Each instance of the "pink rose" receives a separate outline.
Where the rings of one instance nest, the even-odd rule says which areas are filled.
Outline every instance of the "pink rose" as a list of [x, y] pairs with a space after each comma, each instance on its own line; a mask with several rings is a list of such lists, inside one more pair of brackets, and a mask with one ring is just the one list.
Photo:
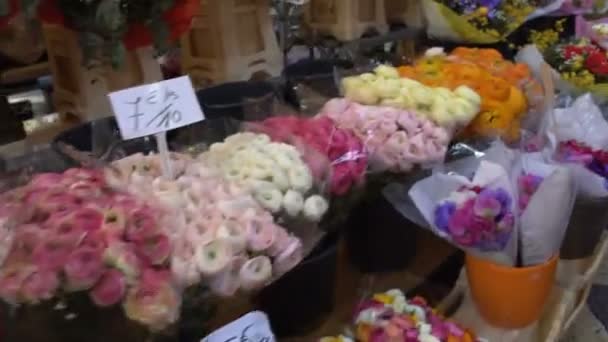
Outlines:
[[127, 284], [124, 276], [119, 270], [107, 270], [102, 276], [90, 293], [89, 292], [90, 297], [95, 304], [100, 307], [107, 307], [115, 305], [119, 303], [125, 295]]
[[54, 297], [55, 293], [59, 287], [59, 279], [56, 272], [45, 270], [37, 270], [29, 275], [23, 282], [23, 285], [21, 290], [21, 294], [24, 300], [35, 305], [41, 301], [48, 300]]
[[167, 236], [162, 234], [159, 234], [154, 236], [145, 238], [137, 241], [135, 244], [136, 251], [139, 256], [148, 263], [152, 265], [161, 265], [167, 261], [170, 255], [171, 251], [170, 241]]
[[179, 314], [181, 298], [170, 282], [170, 274], [166, 272], [154, 271], [156, 270], [148, 269], [143, 272], [140, 282], [132, 289], [128, 293], [125, 301], [123, 305], [127, 316], [131, 319], [144, 325], [153, 331], [158, 331], [162, 330], [171, 324], [177, 321]]
[[274, 242], [275, 238], [277, 234], [277, 229], [283, 229], [278, 227], [272, 222], [266, 222], [256, 219], [252, 219], [247, 226], [247, 246], [249, 250], [255, 253], [263, 252], [270, 248]]
[[353, 184], [353, 178], [351, 175], [349, 165], [344, 163], [342, 164], [335, 165], [333, 171], [331, 179], [330, 188], [332, 194], [340, 196], [346, 194], [350, 189]]
[[103, 255], [103, 261], [119, 270], [126, 276], [128, 283], [133, 283], [137, 278], [139, 276], [142, 263], [137, 256], [135, 250], [135, 246], [131, 243], [125, 243], [116, 241], [108, 246]]
[[88, 232], [97, 230], [101, 229], [104, 221], [104, 216], [103, 212], [98, 209], [92, 208], [83, 208], [76, 211], [71, 215], [71, 219], [75, 225]]
[[83, 241], [87, 234], [87, 232], [76, 222], [74, 222], [72, 216], [67, 216], [64, 218], [60, 219], [56, 222], [52, 224], [50, 233], [53, 239], [64, 243], [70, 246], [74, 247], [78, 245]]
[[63, 175], [56, 173], [42, 173], [34, 176], [29, 183], [29, 187], [34, 188], [51, 188], [56, 187], [62, 183], [63, 179]]
[[72, 251], [72, 245], [65, 242], [65, 241], [56, 238], [54, 239], [48, 240], [38, 245], [33, 252], [33, 259], [35, 264], [42, 270], [57, 271], [63, 268], [64, 265]]
[[273, 257], [277, 256], [285, 250], [288, 246], [291, 241], [290, 237], [287, 231], [283, 228], [277, 226], [277, 230], [275, 234], [276, 234], [273, 243], [267, 251], [268, 254]]
[[259, 256], [245, 262], [241, 267], [239, 273], [239, 280], [241, 285], [244, 290], [255, 290], [263, 287], [271, 279], [272, 273], [272, 265], [270, 259], [265, 256]]
[[137, 209], [129, 213], [128, 223], [126, 227], [126, 238], [130, 241], [136, 241], [152, 237], [159, 233], [159, 229], [155, 215], [151, 208], [143, 208]]
[[64, 273], [66, 277], [67, 288], [72, 291], [79, 291], [88, 289], [94, 286], [105, 270], [101, 255], [99, 250], [86, 247], [82, 247], [73, 252], [68, 258], [64, 267]]
[[36, 208], [44, 212], [49, 214], [58, 213], [65, 213], [75, 209], [82, 205], [82, 201], [76, 197], [72, 195], [66, 193], [60, 192], [51, 192], [45, 194], [40, 197], [35, 197], [30, 199], [31, 201], [36, 203], [31, 203]]
[[87, 181], [79, 181], [70, 185], [68, 189], [68, 193], [80, 198], [89, 200], [94, 198], [98, 198], [102, 193], [102, 191], [98, 184]]

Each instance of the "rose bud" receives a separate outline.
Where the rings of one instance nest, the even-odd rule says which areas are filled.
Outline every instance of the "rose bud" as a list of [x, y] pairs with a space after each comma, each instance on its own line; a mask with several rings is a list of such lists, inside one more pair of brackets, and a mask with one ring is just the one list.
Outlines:
[[245, 228], [239, 224], [239, 222], [235, 220], [225, 220], [218, 229], [216, 233], [216, 238], [223, 239], [228, 242], [231, 246], [233, 255], [236, 255], [244, 251], [247, 244], [247, 238]]
[[136, 251], [139, 256], [147, 262], [152, 265], [162, 265], [169, 258], [171, 251], [171, 247], [169, 239], [166, 235], [158, 234], [158, 235], [150, 237], [137, 241], [135, 244]]
[[59, 287], [59, 279], [56, 272], [45, 270], [38, 270], [29, 275], [23, 282], [21, 290], [21, 294], [24, 300], [32, 304], [36, 304], [42, 301], [51, 299], [54, 297], [55, 293]]
[[13, 304], [17, 304], [19, 300], [19, 296], [24, 280], [28, 278], [36, 269], [33, 265], [16, 265], [13, 267], [6, 267], [2, 270], [2, 274], [0, 276], [0, 298], [9, 303]]
[[139, 275], [142, 264], [136, 254], [134, 245], [130, 243], [123, 243], [118, 241], [109, 245], [107, 249], [104, 251], [103, 258], [105, 262], [121, 271], [126, 277], [128, 283], [131, 284], [136, 280]]
[[99, 250], [87, 247], [81, 247], [72, 253], [68, 258], [64, 267], [64, 273], [66, 277], [67, 284], [67, 288], [72, 291], [77, 291], [86, 290], [92, 288], [104, 272], [104, 266], [101, 255]]
[[89, 294], [90, 297], [95, 304], [100, 307], [108, 307], [119, 303], [125, 295], [127, 285], [125, 277], [120, 271], [112, 269], [106, 271]]
[[228, 267], [222, 272], [213, 277], [209, 282], [209, 286], [213, 293], [223, 297], [231, 297], [237, 292], [241, 285], [240, 282], [240, 271], [242, 266], [248, 260], [244, 257], [240, 256], [236, 256], [231, 261]]
[[102, 192], [98, 185], [95, 184], [88, 181], [77, 181], [69, 186], [68, 193], [73, 195], [79, 198], [86, 199], [91, 199], [98, 198], [102, 193]]
[[33, 253], [33, 258], [34, 262], [40, 269], [44, 270], [57, 271], [61, 269], [70, 255], [72, 250], [72, 246], [63, 241], [55, 239], [51, 239], [40, 244], [36, 247]]
[[199, 271], [204, 275], [209, 276], [215, 275], [224, 270], [228, 265], [233, 256], [231, 243], [222, 239], [217, 239], [209, 243], [198, 247], [195, 256]]
[[263, 287], [270, 279], [272, 275], [272, 265], [270, 259], [265, 256], [259, 256], [245, 262], [242, 266], [239, 272], [239, 277], [242, 288], [246, 290], [254, 290]]
[[287, 248], [290, 242], [290, 237], [288, 233], [284, 228], [277, 226], [276, 229], [274, 240], [272, 244], [266, 252], [271, 256], [274, 257], [278, 256], [281, 252]]
[[247, 240], [247, 245], [249, 250], [255, 253], [259, 253], [267, 250], [272, 246], [277, 235], [277, 227], [274, 223], [270, 222], [261, 222], [254, 219], [249, 223], [247, 230], [248, 239]]
[[276, 257], [273, 264], [273, 270], [276, 275], [281, 275], [287, 272], [297, 265], [303, 258], [302, 244], [298, 238], [290, 237], [290, 242], [287, 248]]
[[159, 233], [159, 229], [152, 209], [146, 207], [144, 208], [137, 209], [129, 213], [129, 219], [126, 228], [126, 238], [130, 241], [135, 241], [151, 237]]
[[101, 229], [104, 221], [104, 216], [103, 212], [98, 209], [90, 208], [84, 208], [78, 210], [71, 215], [71, 220], [73, 220], [74, 224], [87, 232], [94, 231]]
[[159, 331], [164, 329], [171, 324], [176, 322], [178, 318], [180, 309], [180, 297], [176, 290], [169, 281], [171, 275], [149, 269], [144, 271], [141, 281], [132, 289], [128, 293], [123, 306], [127, 317], [146, 326], [153, 331]]
[[73, 221], [71, 215], [61, 220], [54, 224], [50, 233], [54, 240], [60, 241], [70, 246], [74, 247], [79, 245], [83, 241], [87, 234], [87, 232], [79, 226]]

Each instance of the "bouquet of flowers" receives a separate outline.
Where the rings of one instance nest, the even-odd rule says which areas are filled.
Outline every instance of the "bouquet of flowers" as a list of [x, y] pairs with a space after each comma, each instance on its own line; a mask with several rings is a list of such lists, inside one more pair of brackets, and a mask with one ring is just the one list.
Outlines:
[[471, 181], [462, 175], [451, 175], [438, 173], [418, 182], [410, 189], [409, 194], [418, 209], [436, 234], [450, 241], [463, 249], [479, 254], [483, 254], [499, 263], [511, 265], [516, 264], [517, 250], [517, 228], [516, 193], [511, 181], [507, 170], [500, 165], [482, 160]]
[[499, 42], [531, 18], [544, 15], [561, 7], [561, 1], [527, 0], [507, 0], [503, 1], [495, 0], [435, 0], [422, 2], [425, 14], [429, 24], [427, 31], [430, 36], [457, 42], [463, 42], [479, 44], [487, 44]]
[[399, 70], [391, 66], [381, 65], [375, 69], [373, 73], [366, 73], [361, 75], [344, 78], [342, 82], [344, 97], [361, 104], [386, 106], [413, 111], [426, 117], [441, 126], [451, 130], [466, 126], [479, 112], [481, 100], [480, 95], [467, 85], [460, 85], [449, 89], [444, 87], [428, 86], [413, 79], [400, 77]]
[[120, 1], [108, 0], [82, 1], [60, 0], [29, 0], [26, 10], [33, 13], [38, 12], [42, 22], [61, 25], [79, 32], [85, 62], [101, 58], [112, 63], [116, 67], [122, 63], [126, 50], [133, 50], [144, 46], [153, 45], [159, 52], [165, 52], [170, 43], [175, 41], [190, 28], [191, 22], [199, 5], [197, 0], [170, 0], [136, 1], [124, 0]]
[[[108, 171], [114, 185], [123, 188], [127, 188], [135, 195], [156, 200], [171, 212], [172, 221], [171, 240], [175, 250], [171, 257], [171, 269], [177, 284], [184, 288], [200, 284], [206, 284], [214, 294], [226, 297], [235, 295], [239, 289], [247, 291], [259, 289], [291, 269], [303, 259], [303, 246], [301, 240], [275, 222], [271, 212], [263, 207], [247, 190], [234, 182], [224, 178], [220, 171], [211, 168], [201, 162], [187, 159], [175, 159], [173, 164], [177, 177], [174, 181], [160, 177], [160, 161], [157, 155], [134, 155], [115, 162], [112, 169]], [[289, 210], [295, 205], [286, 200], [283, 205]], [[306, 203], [297, 202], [301, 207]]]
[[[464, 86], [471, 88], [480, 96], [480, 111], [463, 132], [464, 136], [485, 137], [494, 137], [499, 136], [508, 141], [515, 141], [519, 139], [521, 124], [528, 110], [528, 100], [526, 94], [531, 87], [532, 79], [528, 67], [524, 64], [515, 64], [505, 60], [499, 52], [493, 49], [472, 49], [460, 47], [447, 56], [441, 48], [433, 48], [428, 50], [425, 56], [415, 61], [414, 65], [399, 67], [399, 72], [402, 77], [413, 79], [426, 85], [454, 89]], [[452, 107], [448, 102], [447, 107]]]
[[587, 38], [577, 38], [557, 44], [542, 52], [545, 60], [558, 74], [563, 88], [573, 91], [576, 93], [590, 92], [603, 98], [608, 96], [608, 59], [606, 51], [601, 47]]
[[322, 117], [328, 117], [337, 123], [338, 127], [351, 130], [364, 142], [366, 150], [369, 155], [369, 163], [371, 171], [409, 172], [415, 165], [429, 165], [443, 160], [450, 138], [450, 134], [446, 129], [415, 113], [390, 107], [364, 106], [345, 99], [333, 99], [327, 103], [319, 114]]
[[272, 141], [268, 135], [249, 132], [233, 134], [226, 138], [224, 142], [211, 145], [210, 149], [200, 155], [197, 159], [204, 165], [218, 172], [224, 178], [242, 186], [253, 194], [254, 198], [265, 208], [275, 214], [285, 214], [287, 218], [302, 218], [307, 221], [315, 223], [320, 221], [329, 208], [329, 201], [322, 195], [323, 185], [327, 182], [325, 177], [314, 179], [318, 175], [327, 175], [328, 161], [318, 154], [313, 164], [310, 159], [308, 165], [299, 149], [291, 145]]
[[[267, 119], [257, 124], [252, 125], [253, 129], [263, 132], [269, 135], [273, 141], [285, 143], [294, 143], [298, 146], [302, 144], [325, 157], [329, 161], [331, 174], [330, 176], [329, 189], [332, 195], [342, 196], [349, 192], [352, 188], [363, 184], [367, 167], [367, 155], [362, 140], [350, 130], [340, 128], [328, 117], [304, 118], [293, 116], [279, 116]], [[315, 171], [314, 179], [318, 179], [323, 175], [318, 173], [324, 172], [315, 166], [315, 153], [304, 153], [303, 157], [309, 167]]]
[[[433, 310], [423, 298], [417, 297], [408, 300], [401, 290], [394, 289], [383, 293], [375, 294], [372, 298], [361, 301], [355, 313], [355, 340], [363, 342], [415, 341], [426, 342], [452, 341], [457, 342], [474, 342], [478, 340], [473, 333], [454, 322], [448, 320]], [[345, 337], [339, 337], [334, 339], [330, 338], [321, 339], [320, 342], [343, 342], [352, 341]]]
[[34, 305], [73, 293], [86, 293], [94, 305], [103, 308], [122, 305], [126, 316], [154, 331], [162, 330], [177, 320], [180, 311], [181, 295], [170, 274], [169, 262], [171, 251], [169, 235], [165, 229], [162, 210], [151, 206], [131, 195], [112, 190], [106, 183], [102, 172], [83, 169], [71, 169], [61, 174], [38, 174], [26, 185], [3, 194], [1, 200], [3, 229], [10, 229], [15, 233], [11, 243], [3, 246], [0, 274], [0, 296], [5, 302], [15, 305], [23, 304]]

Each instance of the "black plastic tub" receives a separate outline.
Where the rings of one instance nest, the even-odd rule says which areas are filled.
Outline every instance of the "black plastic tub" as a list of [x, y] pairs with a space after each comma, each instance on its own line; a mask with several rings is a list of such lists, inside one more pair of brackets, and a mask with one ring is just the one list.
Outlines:
[[374, 198], [369, 198], [352, 211], [346, 225], [346, 233], [347, 251], [350, 262], [360, 271], [366, 273], [377, 273], [399, 271], [405, 269], [415, 254], [418, 228], [416, 224], [405, 218], [379, 193]]
[[263, 81], [244, 81], [227, 83], [203, 89], [197, 92], [197, 96], [206, 117], [211, 119], [227, 117], [247, 121], [264, 119], [268, 115], [272, 114], [274, 102], [276, 98], [276, 93], [273, 84]]
[[[334, 60], [324, 59], [320, 60], [304, 59], [290, 65], [286, 67], [283, 73], [286, 80], [285, 97], [286, 101], [292, 105], [305, 111], [314, 111], [318, 106], [317, 102], [324, 102], [328, 99], [340, 96], [340, 92], [335, 75], [335, 68], [345, 69], [349, 69], [353, 67], [353, 63], [342, 60]], [[313, 94], [306, 93], [307, 90], [300, 89], [302, 85], [313, 91], [318, 98], [311, 98]], [[307, 103], [311, 101], [314, 105]]]
[[278, 338], [308, 333], [321, 325], [332, 311], [335, 303], [335, 290], [339, 233], [333, 233], [325, 236], [305, 260], [278, 280], [262, 290], [255, 299], [258, 308], [268, 315], [273, 331]]

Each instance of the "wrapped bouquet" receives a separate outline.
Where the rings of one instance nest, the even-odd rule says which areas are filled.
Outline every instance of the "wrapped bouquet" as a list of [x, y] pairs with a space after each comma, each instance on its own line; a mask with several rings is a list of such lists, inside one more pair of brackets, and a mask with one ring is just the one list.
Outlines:
[[369, 167], [373, 171], [409, 172], [415, 165], [429, 165], [443, 160], [450, 138], [450, 133], [444, 128], [437, 125], [431, 121], [412, 112], [390, 107], [364, 106], [346, 99], [333, 99], [327, 103], [319, 114], [322, 117], [328, 117], [334, 120], [340, 128], [352, 130], [363, 142], [369, 157]]
[[[280, 116], [267, 119], [257, 125], [253, 125], [252, 128], [268, 134], [274, 142], [293, 143], [297, 146], [301, 146], [305, 151], [303, 158], [307, 165], [313, 170], [315, 179], [321, 179], [325, 170], [319, 168], [319, 160], [326, 159], [331, 164], [328, 168], [330, 172], [329, 190], [332, 195], [341, 196], [349, 192], [352, 188], [363, 184], [367, 167], [367, 155], [362, 140], [350, 130], [339, 128], [331, 118], [323, 116], [314, 118], [302, 118], [294, 116]], [[314, 150], [307, 153], [306, 148]], [[321, 154], [320, 158], [315, 154]]]
[[487, 44], [500, 42], [529, 19], [544, 15], [558, 9], [563, 1], [523, 0], [508, 0], [504, 1], [490, 0], [435, 0], [431, 1], [423, 1], [423, 9], [429, 24], [427, 31], [430, 36], [445, 40], [464, 43]]
[[415, 80], [400, 77], [398, 69], [390, 66], [382, 65], [375, 69], [373, 73], [368, 73], [357, 76], [347, 77], [342, 80], [342, 86], [345, 97], [353, 101], [366, 105], [373, 105], [388, 106], [413, 111], [425, 117], [439, 125], [448, 129], [453, 129], [466, 126], [479, 112], [481, 99], [477, 93], [466, 85], [455, 87], [453, 91], [444, 87], [427, 86]]
[[155, 331], [164, 329], [178, 319], [181, 300], [181, 295], [171, 276], [169, 265], [171, 250], [169, 235], [165, 229], [162, 210], [151, 206], [131, 195], [112, 190], [106, 183], [102, 172], [82, 169], [71, 169], [61, 174], [41, 174], [36, 176], [26, 185], [2, 195], [3, 228], [14, 230], [14, 237], [10, 246], [4, 246], [2, 265], [0, 269], [0, 296], [4, 301], [15, 305], [22, 304], [34, 305], [73, 293], [86, 293], [95, 305], [103, 308], [121, 304], [127, 317]]
[[[376, 294], [371, 299], [366, 299], [360, 303], [356, 311], [354, 320], [355, 340], [363, 342], [415, 341], [426, 342], [452, 341], [457, 342], [474, 342], [478, 340], [472, 332], [465, 329], [456, 323], [448, 320], [431, 308], [423, 298], [417, 297], [408, 300], [401, 290], [396, 289]], [[341, 336], [336, 338], [327, 338], [319, 340], [323, 342], [349, 342], [354, 340], [347, 337]]]

